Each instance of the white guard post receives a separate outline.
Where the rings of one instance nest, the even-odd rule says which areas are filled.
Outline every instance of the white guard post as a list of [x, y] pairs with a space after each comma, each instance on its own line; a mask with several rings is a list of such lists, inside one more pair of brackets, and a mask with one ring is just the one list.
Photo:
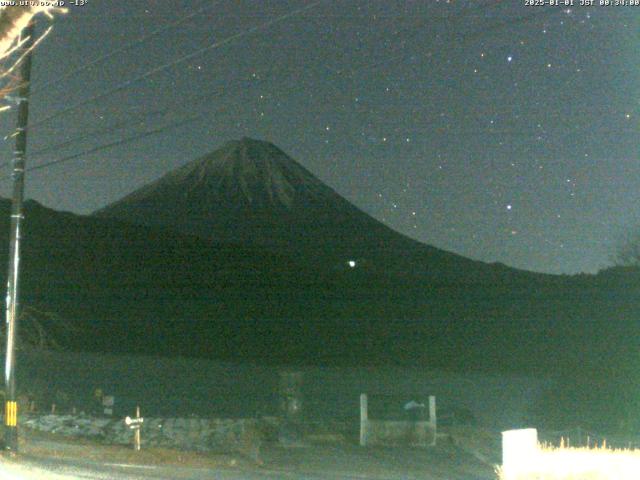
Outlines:
[[367, 394], [360, 394], [360, 446], [366, 446], [367, 442], [368, 418], [368, 401]]
[[521, 473], [526, 472], [537, 462], [538, 452], [537, 430], [533, 428], [528, 429], [523, 429], [506, 431], [502, 432], [503, 467], [504, 479], [507, 480], [515, 479]]
[[436, 446], [437, 430], [437, 425], [436, 402], [436, 396], [429, 396], [429, 421], [431, 425], [433, 433], [433, 438], [431, 446]]

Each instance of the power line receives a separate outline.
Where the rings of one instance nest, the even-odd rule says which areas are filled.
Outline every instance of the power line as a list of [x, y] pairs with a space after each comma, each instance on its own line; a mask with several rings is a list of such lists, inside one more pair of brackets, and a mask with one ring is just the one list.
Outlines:
[[[249, 30], [232, 36], [220, 42], [217, 42], [169, 63], [156, 68], [135, 79], [124, 82], [109, 91], [83, 101], [75, 105], [54, 114], [33, 124], [30, 128], [33, 128], [51, 119], [75, 109], [109, 95], [124, 88], [129, 85], [160, 71], [175, 65], [195, 56], [208, 49], [218, 47], [239, 37], [267, 27], [278, 21], [301, 12], [301, 11], [313, 8], [322, 1], [319, 1], [266, 23], [262, 25]], [[479, 4], [472, 4], [468, 5], [459, 13], [439, 18], [439, 20], [452, 21], [457, 21], [474, 12], [485, 10], [494, 7], [498, 4], [497, 0], [477, 5]], [[379, 64], [361, 66], [355, 71], [365, 68], [378, 65]]]
[[[49, 162], [32, 167], [30, 170], [36, 170], [72, 160], [88, 154], [96, 153], [103, 150], [112, 148], [165, 131], [178, 127], [183, 124], [181, 120], [180, 122], [170, 124], [131, 136], [93, 148]], [[213, 45], [219, 46], [241, 36], [265, 27], [283, 19], [305, 10], [312, 8], [322, 1], [318, 1], [303, 8], [290, 13], [247, 31], [232, 36]], [[475, 130], [473, 134], [483, 133], [489, 135], [494, 135], [500, 133], [510, 135], [523, 135], [520, 130], [510, 132], [506, 130], [499, 132], [489, 126], [488, 128], [482, 131]], [[500, 22], [485, 29], [469, 34], [474, 36], [469, 38], [475, 38], [487, 31], [491, 31], [506, 25], [511, 25], [511, 22]], [[224, 91], [219, 91], [212, 94], [210, 93], [193, 97], [189, 99], [191, 103], [203, 98], [219, 96]], [[539, 18], [539, 14], [516, 18], [514, 21], [529, 21], [534, 18]], [[454, 132], [446, 128], [440, 128], [434, 127], [435, 131], [440, 134], [453, 134]], [[299, 83], [286, 89], [288, 93], [297, 88], [305, 88], [306, 86]], [[53, 150], [56, 146], [50, 146], [40, 150], [36, 153], [40, 153], [44, 150], [49, 151]], [[80, 140], [80, 138], [63, 143], [67, 146]], [[194, 121], [206, 114], [192, 116], [190, 121]], [[150, 71], [151, 73], [168, 67], [162, 66]], [[190, 58], [198, 54], [198, 50], [186, 56]], [[169, 64], [172, 66], [181, 61], [181, 58]], [[358, 68], [358, 69], [371, 67], [373, 65], [365, 65]], [[185, 99], [181, 99], [180, 105], [186, 105]], [[116, 128], [112, 126], [108, 131], [114, 131], [121, 127]], [[546, 136], [546, 132], [542, 131], [538, 134]], [[200, 50], [201, 51], [211, 48], [211, 45]], [[88, 103], [94, 99], [89, 99], [83, 103]], [[82, 135], [83, 139], [90, 135]], [[103, 131], [102, 134], [110, 132]], [[123, 88], [118, 85], [118, 89]], [[485, 5], [484, 8], [490, 7]]]
[[[27, 169], [27, 172], [35, 171], [71, 161], [81, 157], [117, 147], [170, 130], [180, 127], [193, 122], [208, 115], [211, 112], [207, 112], [191, 116], [185, 119], [171, 123], [149, 130], [92, 148], [48, 162], [36, 165]], [[475, 129], [466, 131], [435, 128], [436, 133], [440, 135], [454, 135], [458, 136], [463, 135], [495, 135], [499, 134], [513, 136], [535, 136], [535, 132], [524, 132], [520, 129], [490, 130], [492, 129], [480, 130]], [[10, 179], [10, 175], [0, 176], [0, 180]], [[548, 136], [548, 133], [540, 133], [544, 136]]]
[[[129, 117], [127, 120], [121, 120], [101, 129], [95, 129], [62, 142], [46, 146], [37, 150], [35, 150], [30, 154], [30, 158], [36, 158], [52, 151], [59, 151], [87, 139], [106, 135], [110, 133], [113, 133], [124, 128], [129, 128], [133, 123]], [[166, 114], [168, 109], [157, 110], [143, 114], [147, 118], [154, 116]], [[10, 165], [10, 161], [0, 162], [0, 169], [3, 169]]]
[[[192, 53], [166, 64], [151, 70], [144, 74], [134, 79], [126, 81], [112, 89], [108, 91], [83, 101], [53, 114], [31, 125], [29, 128], [33, 128], [60, 115], [67, 113], [80, 107], [86, 104], [94, 102], [126, 87], [151, 75], [182, 62], [199, 54], [208, 49], [214, 48], [218, 47], [235, 39], [253, 32], [267, 27], [277, 22], [308, 9], [315, 7], [321, 0], [307, 6], [284, 15], [264, 24], [232, 36]], [[440, 18], [446, 20], [457, 21], [474, 12], [486, 10], [497, 5], [496, 1], [479, 4], [471, 4], [465, 7], [461, 12]], [[158, 32], [185, 21], [195, 14], [192, 14], [170, 25], [139, 39], [132, 43], [140, 42]], [[361, 69], [380, 65], [378, 64], [362, 66], [352, 72], [352, 74]], [[75, 142], [72, 141], [68, 142], [64, 142], [66, 146]], [[207, 10], [206, 7], [197, 11]], [[198, 97], [191, 100], [196, 102]], [[87, 67], [91, 65], [91, 63], [84, 66]], [[108, 129], [112, 131], [116, 129]]]
[[[148, 137], [171, 129], [180, 127], [192, 122], [202, 117], [207, 114], [194, 115], [182, 120], [165, 125], [134, 135], [117, 140], [112, 142], [88, 149], [78, 153], [60, 158], [55, 160], [33, 166], [25, 170], [28, 172], [39, 170], [80, 158], [80, 157], [106, 150]], [[0, 180], [11, 178], [10, 174], [0, 177]]]
[[[126, 121], [118, 121], [103, 129], [95, 129], [89, 132], [82, 134], [60, 143], [46, 146], [33, 152], [30, 156], [35, 157], [40, 156], [48, 152], [61, 149], [95, 136], [100, 136], [115, 132], [121, 129], [130, 127], [138, 118], [141, 122], [146, 120], [153, 116], [162, 115], [170, 112], [174, 113], [178, 112], [170, 107], [141, 114], [130, 116]], [[174, 103], [182, 107], [186, 108], [193, 104], [203, 100], [218, 97], [227, 91], [224, 87], [220, 87], [217, 91], [192, 96], [187, 99], [181, 98], [177, 99]], [[245, 81], [238, 88], [244, 88], [248, 86], [255, 86], [267, 80], [263, 78], [257, 80], [252, 79]], [[0, 169], [4, 168], [10, 163], [7, 161], [0, 163]]]
[[30, 125], [29, 130], [34, 128], [67, 113], [111, 95], [147, 78], [198, 56], [207, 51], [219, 48], [245, 36], [270, 27], [291, 17], [313, 8], [320, 4], [323, 0], [318, 0], [304, 7], [300, 8], [259, 25], [230, 36], [199, 49], [193, 52], [154, 68], [132, 79], [127, 80], [108, 90], [92, 97], [60, 110]]
[[[97, 58], [78, 67], [55, 79], [45, 82], [32, 91], [32, 95], [36, 94], [45, 88], [53, 84], [58, 84], [76, 74], [82, 72], [119, 54], [143, 43], [165, 31], [175, 27], [200, 14], [216, 6], [220, 2], [215, 2], [205, 6], [190, 14], [145, 35], [109, 53]], [[428, 23], [453, 20], [457, 21], [477, 10], [483, 10], [498, 4], [500, 0], [493, 0], [484, 4], [470, 4], [465, 7], [457, 14], [453, 14], [435, 18], [431, 18], [427, 21], [423, 20], [417, 26], [424, 26]], [[407, 31], [411, 27], [407, 27], [402, 30]]]
[[[142, 123], [152, 117], [176, 112], [178, 111], [168, 107], [166, 108], [131, 116], [125, 120], [119, 121], [101, 129], [95, 129], [62, 142], [44, 147], [31, 153], [30, 157], [37, 157], [49, 152], [66, 148], [87, 139], [112, 133], [125, 128], [130, 128], [132, 124], [138, 123]], [[217, 97], [224, 93], [224, 89], [220, 88], [219, 90], [198, 95], [188, 98], [189, 102], [185, 102], [185, 99], [178, 99], [175, 103], [182, 106], [196, 102]], [[7, 161], [0, 163], [0, 169], [4, 168], [10, 163]], [[247, 81], [243, 85], [248, 85], [253, 82]]]
[[213, 2], [205, 6], [188, 15], [183, 17], [172, 23], [164, 26], [138, 38], [131, 42], [126, 44], [119, 48], [69, 71], [63, 75], [37, 86], [31, 94], [36, 94], [53, 84], [59, 84], [71, 77], [111, 58], [119, 54], [144, 43], [150, 39], [191, 19], [216, 6], [218, 2]]
[[[81, 141], [98, 136], [102, 136], [111, 133], [113, 133], [124, 128], [128, 128], [134, 123], [130, 117], [128, 119], [119, 121], [101, 129], [95, 129], [62, 142], [55, 144], [33, 151], [30, 155], [31, 158], [39, 157], [49, 152], [63, 149]], [[164, 114], [168, 112], [168, 109], [152, 111], [144, 115], [148, 118], [150, 117]], [[4, 165], [0, 165], [1, 169]]]

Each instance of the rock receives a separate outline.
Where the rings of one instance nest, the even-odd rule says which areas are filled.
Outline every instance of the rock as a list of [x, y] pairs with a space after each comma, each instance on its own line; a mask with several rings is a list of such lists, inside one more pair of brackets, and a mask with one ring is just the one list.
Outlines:
[[[141, 428], [142, 445], [174, 448], [204, 452], [211, 451], [238, 451], [255, 461], [259, 461], [259, 452], [263, 439], [263, 428], [258, 421], [249, 419], [162, 418], [147, 418]], [[121, 420], [88, 416], [83, 414], [75, 415], [31, 415], [23, 416], [22, 420], [25, 427], [35, 430], [54, 433], [61, 435], [96, 439], [109, 444], [131, 445], [134, 432]]]

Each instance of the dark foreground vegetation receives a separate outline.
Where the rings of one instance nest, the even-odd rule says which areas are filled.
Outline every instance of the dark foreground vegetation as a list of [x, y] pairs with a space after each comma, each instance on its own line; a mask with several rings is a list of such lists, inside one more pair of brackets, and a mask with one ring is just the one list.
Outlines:
[[[29, 201], [26, 212], [22, 283], [22, 305], [56, 314], [42, 320], [49, 334], [65, 349], [80, 351], [186, 356], [259, 363], [319, 365], [409, 365], [452, 370], [536, 374], [560, 379], [540, 407], [543, 418], [568, 424], [594, 422], [630, 429], [636, 425], [639, 354], [640, 275], [632, 269], [612, 269], [595, 276], [554, 276], [535, 274], [472, 261], [427, 247], [408, 251], [391, 244], [356, 252], [334, 250], [266, 248], [215, 244], [210, 240], [104, 219], [55, 212]], [[1, 230], [0, 252], [7, 252], [7, 228]], [[0, 205], [0, 218], [9, 218], [7, 200]], [[346, 262], [353, 257], [359, 262], [353, 269]]]

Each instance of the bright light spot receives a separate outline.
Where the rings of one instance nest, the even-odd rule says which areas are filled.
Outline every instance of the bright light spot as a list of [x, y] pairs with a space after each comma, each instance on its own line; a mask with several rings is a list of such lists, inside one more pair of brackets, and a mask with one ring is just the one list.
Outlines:
[[532, 447], [528, 445], [513, 445], [513, 451], [509, 452], [512, 457], [510, 462], [499, 469], [499, 479], [506, 480], [513, 478], [568, 479], [603, 479], [629, 480], [637, 479], [640, 468], [640, 450], [620, 449], [611, 449], [604, 442], [601, 446], [581, 447], [567, 447], [562, 442], [560, 447], [544, 446], [539, 445]]
[[512, 56], [508, 56], [507, 59], [508, 62], [512, 62], [513, 58]]
[[349, 259], [348, 264], [350, 268], [355, 268], [357, 264], [358, 263], [354, 260], [350, 260]]
[[510, 204], [509, 203], [506, 207], [507, 210], [512, 210], [512, 205]]

